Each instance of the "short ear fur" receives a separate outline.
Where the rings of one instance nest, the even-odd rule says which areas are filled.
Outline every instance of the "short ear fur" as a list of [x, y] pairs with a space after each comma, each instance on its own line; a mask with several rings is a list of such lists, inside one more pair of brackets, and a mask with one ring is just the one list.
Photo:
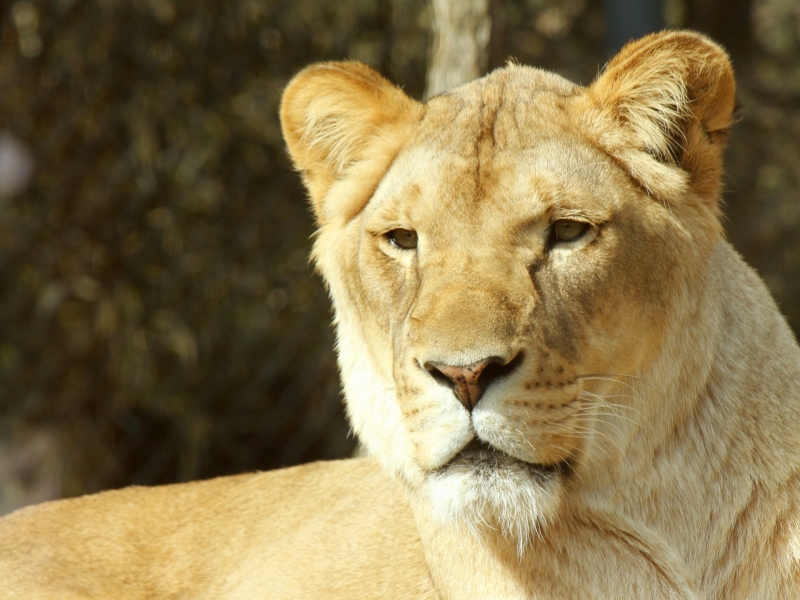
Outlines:
[[353, 217], [367, 202], [377, 184], [412, 130], [421, 113], [421, 106], [370, 68], [358, 62], [329, 62], [310, 66], [295, 76], [284, 91], [280, 112], [283, 133], [292, 159], [298, 169], [303, 171], [304, 182], [309, 191], [316, 216], [321, 225], [337, 220], [346, 221]]
[[588, 90], [593, 106], [589, 111], [588, 125], [598, 144], [618, 160], [643, 187], [664, 202], [671, 204], [686, 196], [689, 190], [706, 202], [715, 214], [722, 170], [722, 159], [735, 102], [735, 83], [729, 58], [722, 48], [701, 34], [685, 31], [664, 31], [627, 44], [611, 62]]

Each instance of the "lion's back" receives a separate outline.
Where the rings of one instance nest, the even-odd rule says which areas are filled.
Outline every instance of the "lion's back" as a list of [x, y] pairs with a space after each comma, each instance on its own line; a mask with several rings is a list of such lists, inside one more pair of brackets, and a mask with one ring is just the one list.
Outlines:
[[0, 520], [0, 578], [4, 583], [0, 599], [101, 598], [127, 599], [160, 597], [227, 598], [381, 598], [383, 592], [402, 590], [412, 597], [433, 597], [413, 520], [400, 487], [368, 459], [316, 463], [283, 470], [226, 477], [200, 482], [148, 488], [127, 488], [78, 499], [53, 502], [20, 510]]

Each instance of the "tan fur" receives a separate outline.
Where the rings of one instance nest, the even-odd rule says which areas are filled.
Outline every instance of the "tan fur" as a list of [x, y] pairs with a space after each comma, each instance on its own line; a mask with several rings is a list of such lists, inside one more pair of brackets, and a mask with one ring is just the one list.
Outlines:
[[[721, 236], [718, 200], [725, 142], [736, 91], [727, 54], [707, 38], [691, 32], [665, 32], [628, 44], [588, 89], [549, 73], [513, 65], [420, 105], [361, 63], [325, 63], [301, 72], [286, 89], [280, 116], [291, 155], [304, 176], [319, 225], [313, 254], [334, 301], [342, 379], [352, 425], [371, 458], [149, 490], [133, 489], [26, 509], [0, 521], [0, 582], [0, 598], [302, 597], [447, 598], [697, 598], [723, 600], [800, 597], [800, 350], [764, 286]], [[444, 375], [489, 360], [479, 401], [470, 414]], [[568, 242], [553, 239], [558, 222], [588, 223], [584, 234]], [[397, 230], [416, 231], [417, 247], [402, 248], [391, 241]]]
[[369, 458], [313, 464], [278, 471], [151, 488], [134, 487], [71, 500], [52, 502], [18, 511], [0, 521], [0, 599], [71, 600], [85, 599], [132, 600], [179, 598], [229, 600], [320, 598], [434, 598], [413, 520], [398, 484], [389, 478]]

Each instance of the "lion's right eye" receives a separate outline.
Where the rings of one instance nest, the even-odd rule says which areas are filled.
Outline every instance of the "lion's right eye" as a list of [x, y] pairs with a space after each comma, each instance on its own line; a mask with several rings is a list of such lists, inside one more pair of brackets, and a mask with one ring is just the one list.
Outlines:
[[415, 231], [407, 229], [395, 229], [388, 232], [386, 236], [390, 243], [397, 248], [407, 250], [416, 249], [418, 242], [418, 237]]

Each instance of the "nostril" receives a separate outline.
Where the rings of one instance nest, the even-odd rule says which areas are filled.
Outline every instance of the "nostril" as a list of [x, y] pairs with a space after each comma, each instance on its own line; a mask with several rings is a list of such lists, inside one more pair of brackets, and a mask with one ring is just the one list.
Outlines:
[[470, 412], [481, 398], [486, 388], [492, 383], [509, 375], [520, 363], [523, 355], [519, 353], [510, 362], [505, 362], [503, 358], [494, 356], [466, 365], [448, 365], [432, 361], [424, 363], [424, 367], [435, 380], [451, 389], [462, 404]]
[[492, 383], [502, 379], [508, 376], [521, 364], [523, 357], [523, 353], [519, 352], [510, 362], [503, 364], [502, 359], [492, 362], [486, 366], [480, 376], [481, 381], [483, 382], [484, 387], [488, 387]]
[[432, 363], [428, 362], [429, 363], [425, 363], [424, 367], [434, 379], [439, 383], [451, 389], [455, 389], [455, 385], [453, 381], [447, 376], [443, 373]]

